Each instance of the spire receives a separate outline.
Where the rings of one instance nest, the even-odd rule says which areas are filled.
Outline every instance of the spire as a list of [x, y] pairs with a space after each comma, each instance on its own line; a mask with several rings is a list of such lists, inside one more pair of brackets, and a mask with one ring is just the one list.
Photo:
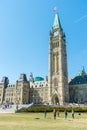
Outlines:
[[61, 25], [60, 20], [57, 12], [55, 15], [53, 26], [53, 30], [54, 29], [60, 28], [61, 30]]
[[86, 74], [84, 66], [83, 65], [82, 76], [84, 77]]

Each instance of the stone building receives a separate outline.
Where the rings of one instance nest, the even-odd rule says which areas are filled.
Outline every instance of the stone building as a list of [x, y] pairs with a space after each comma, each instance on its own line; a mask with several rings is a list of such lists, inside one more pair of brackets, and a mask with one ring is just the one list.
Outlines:
[[79, 75], [73, 78], [69, 83], [69, 88], [70, 98], [70, 102], [75, 103], [81, 103], [79, 104], [87, 103], [87, 76], [85, 71], [83, 67], [83, 69], [81, 73], [79, 73]]
[[1, 82], [0, 85], [0, 104], [8, 102], [12, 104], [18, 103], [19, 104], [29, 103], [29, 80], [28, 82], [25, 74], [21, 74], [19, 78], [15, 83], [11, 84], [9, 82], [8, 77], [3, 77]]
[[41, 77], [35, 77], [34, 81], [32, 81], [34, 82], [30, 81], [30, 102], [33, 102], [35, 104], [48, 104], [48, 95], [49, 97], [48, 92], [48, 81], [46, 78], [45, 80]]
[[48, 78], [49, 94], [49, 102], [55, 104], [59, 103], [60, 104], [64, 104], [64, 102], [69, 102], [69, 96], [68, 79], [67, 65], [67, 61], [66, 44], [66, 37], [61, 25], [59, 17], [57, 13], [55, 15], [54, 22], [52, 28], [50, 32], [50, 36], [49, 51], [49, 60], [48, 64], [49, 62]]
[[17, 103], [18, 104], [26, 104], [34, 102], [32, 103], [36, 104], [52, 104], [56, 105], [58, 104], [62, 105], [66, 102], [76, 102], [82, 103], [87, 102], [87, 76], [84, 71], [82, 71], [82, 75], [76, 77], [69, 82], [69, 84], [68, 85], [68, 80], [67, 61], [66, 42], [66, 37], [62, 27], [60, 21], [58, 14], [57, 12], [55, 15], [54, 22], [49, 35], [49, 50], [48, 69], [48, 75], [45, 80], [41, 77], [38, 77], [34, 78], [32, 72], [30, 75], [29, 80], [27, 80], [26, 74], [21, 74], [18, 80], [14, 83], [9, 83], [9, 81], [8, 77], [3, 77], [0, 84], [0, 104], [8, 102], [13, 104]]
[[68, 81], [67, 62], [66, 43], [66, 37], [64, 32], [63, 31], [58, 14], [57, 12], [55, 15], [54, 22], [52, 28], [50, 32], [49, 39], [49, 58], [48, 65], [49, 63], [48, 72], [48, 77], [46, 77], [45, 81], [44, 79], [40, 77], [36, 77], [36, 79], [34, 79], [32, 74], [31, 72], [30, 77], [28, 81], [25, 74], [21, 74], [19, 79], [13, 84], [9, 84], [9, 81], [7, 77], [3, 77], [3, 78], [0, 84], [0, 103], [7, 102], [16, 103], [16, 102], [20, 104], [30, 103], [32, 102], [36, 104], [58, 104], [62, 104], [65, 102], [69, 102], [69, 94]]

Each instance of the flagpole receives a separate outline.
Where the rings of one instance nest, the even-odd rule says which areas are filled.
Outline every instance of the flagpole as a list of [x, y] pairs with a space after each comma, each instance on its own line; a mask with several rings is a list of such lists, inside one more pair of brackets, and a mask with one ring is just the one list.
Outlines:
[[57, 7], [56, 5], [53, 9], [54, 12], [57, 13]]

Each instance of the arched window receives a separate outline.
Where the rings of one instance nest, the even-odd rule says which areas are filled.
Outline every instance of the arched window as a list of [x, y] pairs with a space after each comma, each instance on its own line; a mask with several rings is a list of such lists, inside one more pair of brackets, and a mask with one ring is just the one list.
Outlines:
[[58, 86], [58, 81], [56, 77], [54, 80], [54, 85], [55, 87]]

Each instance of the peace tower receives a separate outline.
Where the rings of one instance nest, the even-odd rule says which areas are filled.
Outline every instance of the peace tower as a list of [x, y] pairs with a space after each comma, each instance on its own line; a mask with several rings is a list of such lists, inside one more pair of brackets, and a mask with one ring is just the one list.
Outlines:
[[66, 37], [64, 32], [63, 31], [60, 21], [58, 14], [59, 13], [55, 13], [54, 23], [53, 24], [52, 28], [50, 32], [49, 49], [49, 55], [48, 66], [49, 64], [48, 69], [48, 77], [49, 93], [49, 102], [53, 104], [55, 104], [60, 103], [58, 104], [62, 105], [66, 102], [69, 102], [69, 96], [68, 79], [67, 62], [66, 44]]

